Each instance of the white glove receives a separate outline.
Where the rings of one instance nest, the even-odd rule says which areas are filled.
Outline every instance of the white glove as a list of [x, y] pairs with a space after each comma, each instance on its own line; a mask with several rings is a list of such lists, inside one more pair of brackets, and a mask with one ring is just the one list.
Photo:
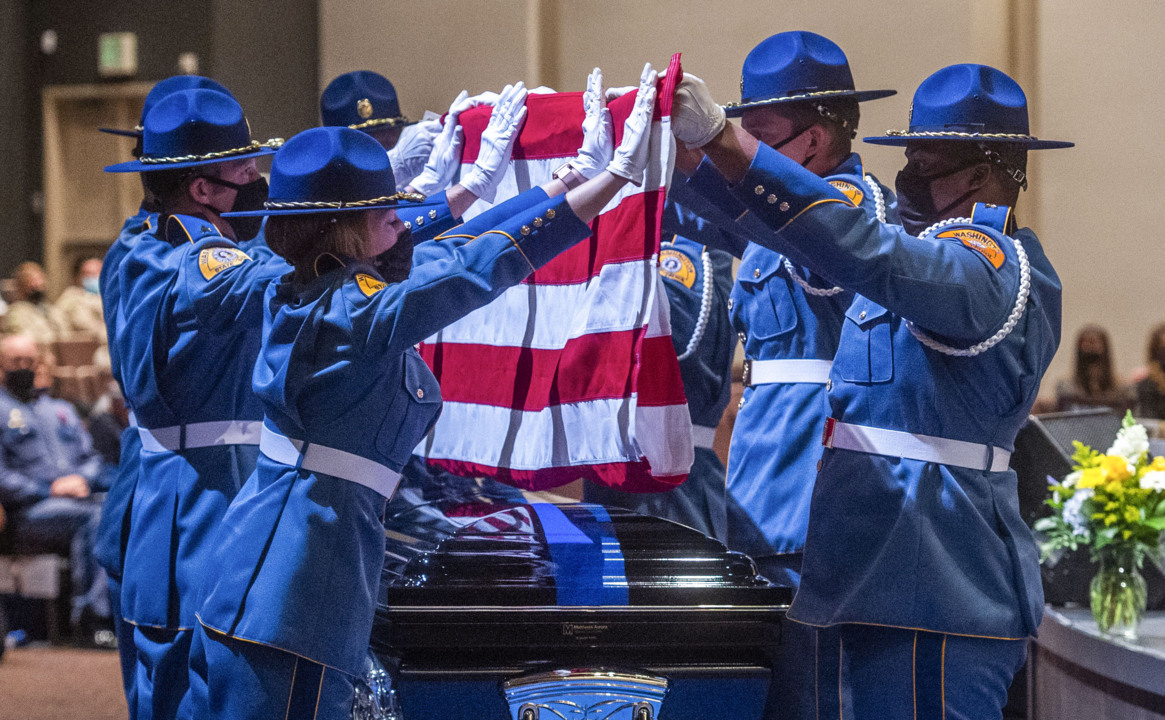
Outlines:
[[499, 95], [491, 91], [487, 91], [478, 95], [467, 97], [458, 96], [458, 99], [450, 109], [450, 113], [458, 115], [465, 110], [475, 107], [486, 105], [492, 106], [496, 104]]
[[576, 157], [568, 164], [588, 180], [602, 173], [614, 155], [614, 134], [612, 117], [603, 95], [601, 69], [595, 68], [589, 76], [587, 82], [587, 89], [583, 95], [583, 102], [586, 115], [582, 125], [584, 136], [582, 145]]
[[404, 188], [422, 171], [432, 151], [436, 138], [441, 134], [442, 126], [439, 120], [428, 120], [403, 128], [396, 145], [387, 152], [398, 188]]
[[633, 108], [625, 123], [623, 139], [606, 169], [613, 174], [624, 178], [636, 185], [642, 184], [648, 157], [648, 151], [656, 91], [656, 82], [657, 74], [648, 62], [644, 68]]
[[671, 115], [671, 125], [673, 133], [678, 140], [685, 142], [688, 148], [702, 147], [718, 135], [724, 128], [726, 121], [725, 110], [713, 100], [704, 81], [686, 72], [675, 92]]
[[526, 115], [525, 101], [528, 93], [523, 83], [519, 82], [514, 86], [507, 85], [499, 96], [486, 128], [482, 133], [480, 150], [473, 168], [460, 182], [461, 186], [478, 197], [488, 202], [493, 202], [498, 185], [501, 181], [512, 155], [513, 146], [518, 134], [518, 129]]
[[465, 105], [469, 94], [463, 90], [453, 102], [446, 117], [442, 131], [434, 140], [432, 151], [421, 173], [410, 183], [414, 190], [425, 195], [433, 195], [447, 188], [452, 182], [460, 165], [463, 140], [463, 132], [459, 125], [459, 114], [470, 106]]
[[610, 88], [605, 89], [605, 97], [608, 102], [618, 98], [630, 92], [637, 91], [638, 86], [622, 86], [624, 87]]

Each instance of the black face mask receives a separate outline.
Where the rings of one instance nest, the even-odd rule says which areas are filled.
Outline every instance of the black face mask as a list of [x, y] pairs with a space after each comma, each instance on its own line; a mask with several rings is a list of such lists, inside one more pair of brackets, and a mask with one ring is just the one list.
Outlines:
[[27, 403], [36, 395], [34, 386], [35, 378], [35, 371], [31, 369], [19, 369], [6, 372], [5, 377], [5, 385], [8, 390], [16, 399], [22, 403]]
[[27, 300], [33, 304], [39, 304], [43, 302], [45, 298], [45, 294], [43, 290], [33, 290], [28, 293]]
[[[793, 133], [781, 141], [774, 145], [770, 146], [773, 149], [779, 151], [783, 147], [798, 138], [808, 130], [813, 125], [809, 125]], [[807, 166], [810, 158], [806, 158], [801, 164], [803, 167]]]
[[411, 271], [411, 267], [414, 244], [411, 231], [406, 231], [398, 236], [396, 243], [389, 249], [372, 258], [371, 263], [383, 280], [388, 283], [396, 283], [401, 282], [408, 277]]
[[935, 208], [931, 187], [934, 181], [944, 178], [973, 165], [967, 164], [929, 175], [920, 175], [910, 170], [908, 166], [898, 173], [895, 185], [898, 198], [898, 212], [903, 228], [912, 235], [917, 236], [932, 224], [945, 217], [946, 213], [963, 202], [976, 191], [971, 189], [941, 209]]
[[[266, 179], [261, 177], [254, 181], [244, 184], [238, 184], [226, 181], [219, 178], [208, 176], [200, 176], [212, 183], [236, 190], [236, 196], [233, 204], [228, 212], [237, 212], [262, 210], [268, 197], [269, 186]], [[252, 217], [236, 217], [226, 218], [234, 231], [236, 242], [247, 242], [257, 236], [261, 228], [263, 220], [262, 215]]]

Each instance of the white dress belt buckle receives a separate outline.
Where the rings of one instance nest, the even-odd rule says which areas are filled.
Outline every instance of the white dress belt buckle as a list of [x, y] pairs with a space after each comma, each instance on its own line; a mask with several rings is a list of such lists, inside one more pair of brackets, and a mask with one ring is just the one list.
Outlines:
[[990, 445], [852, 424], [838, 421], [834, 418], [827, 418], [821, 443], [826, 447], [941, 464], [983, 471], [1000, 472], [1008, 470], [1011, 452]]

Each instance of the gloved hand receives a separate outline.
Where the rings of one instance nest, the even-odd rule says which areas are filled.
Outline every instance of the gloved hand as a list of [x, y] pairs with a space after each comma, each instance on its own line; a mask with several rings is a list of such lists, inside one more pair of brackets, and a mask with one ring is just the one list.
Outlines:
[[436, 138], [441, 134], [443, 124], [438, 120], [428, 120], [403, 128], [396, 145], [387, 152], [398, 188], [404, 188], [422, 171], [433, 149]]
[[427, 196], [440, 192], [451, 184], [460, 164], [463, 141], [463, 132], [459, 125], [459, 114], [469, 107], [466, 103], [469, 94], [463, 90], [453, 102], [445, 119], [443, 129], [434, 140], [432, 151], [421, 173], [410, 183], [414, 190]]
[[528, 93], [523, 83], [519, 82], [514, 86], [507, 85], [499, 96], [486, 128], [482, 133], [480, 150], [472, 170], [460, 182], [461, 186], [481, 199], [493, 203], [497, 187], [504, 175], [512, 154], [513, 146], [518, 134], [518, 129], [526, 115], [525, 101]]
[[604, 93], [605, 99], [609, 102], [631, 92], [637, 91], [638, 86], [622, 86], [624, 87], [611, 88], [607, 88]]
[[686, 72], [675, 92], [671, 115], [671, 125], [674, 136], [691, 148], [701, 147], [709, 142], [723, 130], [726, 122], [725, 110], [713, 100], [704, 81]]
[[606, 169], [613, 174], [625, 178], [637, 186], [642, 183], [647, 162], [656, 90], [656, 82], [657, 74], [648, 62], [644, 67], [634, 107], [625, 123], [623, 139]]
[[586, 115], [582, 125], [584, 136], [582, 145], [576, 157], [568, 164], [587, 179], [593, 178], [604, 170], [613, 157], [614, 151], [614, 135], [612, 118], [603, 94], [601, 69], [595, 68], [590, 74], [587, 81], [587, 89], [582, 97]]

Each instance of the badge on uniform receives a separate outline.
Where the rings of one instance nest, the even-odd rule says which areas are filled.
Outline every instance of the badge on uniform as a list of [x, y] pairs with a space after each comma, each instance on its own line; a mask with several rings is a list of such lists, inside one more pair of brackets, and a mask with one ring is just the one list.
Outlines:
[[696, 271], [693, 261], [685, 254], [676, 250], [665, 249], [661, 252], [659, 262], [660, 274], [664, 277], [682, 283], [685, 287], [692, 288], [696, 280]]
[[387, 283], [379, 280], [367, 274], [361, 273], [356, 273], [355, 279], [360, 290], [365, 296], [370, 297], [386, 287]]
[[999, 245], [988, 235], [972, 228], [962, 227], [943, 231], [935, 237], [945, 239], [957, 239], [965, 246], [984, 255], [996, 269], [1001, 268], [1005, 260], [1005, 256]]
[[252, 259], [246, 254], [237, 248], [217, 247], [202, 250], [199, 255], [199, 267], [204, 279], [209, 280], [224, 270]]
[[829, 184], [844, 194], [855, 207], [860, 206], [864, 196], [864, 192], [859, 188], [853, 184], [842, 180], [828, 180]]

